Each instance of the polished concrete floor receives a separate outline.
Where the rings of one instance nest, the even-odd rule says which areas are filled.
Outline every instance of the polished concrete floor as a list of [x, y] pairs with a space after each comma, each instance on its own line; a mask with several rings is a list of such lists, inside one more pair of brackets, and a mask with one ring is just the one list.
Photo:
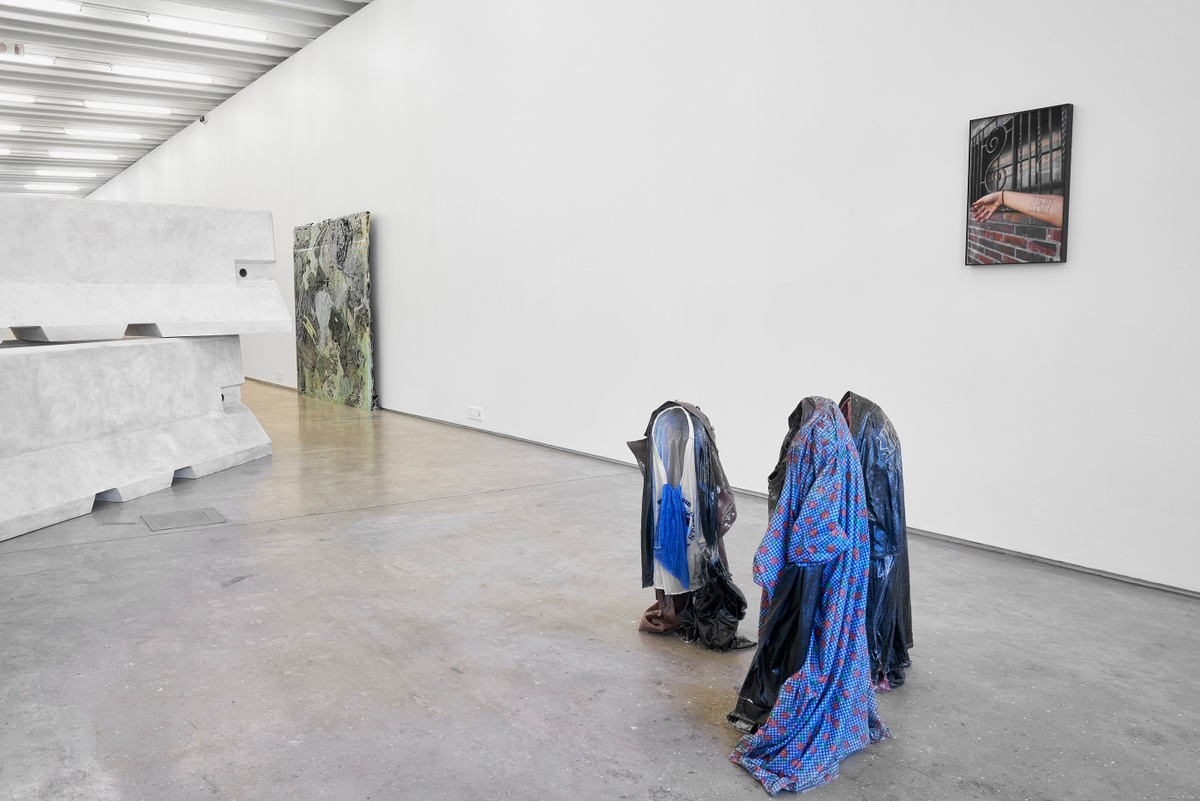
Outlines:
[[[586, 799], [765, 798], [759, 785], [726, 758], [738, 736], [725, 722], [752, 653], [710, 654], [673, 636], [638, 634], [635, 621], [653, 594], [640, 588], [637, 540], [640, 480], [634, 468], [397, 414], [344, 409], [261, 384], [248, 384], [243, 395], [274, 440], [274, 456], [125, 504], [99, 504], [92, 515], [0, 543], [0, 799]], [[927, 538], [911, 540], [916, 661], [905, 686], [879, 699], [893, 738], [849, 758], [835, 783], [807, 794], [810, 799], [1194, 799], [1200, 797], [1200, 600]], [[755, 599], [749, 564], [766, 522], [765, 501], [739, 496], [740, 518], [726, 539], [738, 584]], [[141, 516], [214, 508], [227, 522], [153, 533]], [[629, 420], [632, 439], [645, 421]]]

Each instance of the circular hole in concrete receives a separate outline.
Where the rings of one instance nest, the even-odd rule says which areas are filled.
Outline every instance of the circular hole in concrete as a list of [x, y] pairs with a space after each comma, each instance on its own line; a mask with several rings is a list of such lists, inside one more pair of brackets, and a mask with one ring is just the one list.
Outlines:
[[246, 268], [241, 268], [239, 271], [239, 275], [242, 277], [246, 277], [248, 273], [247, 272]]

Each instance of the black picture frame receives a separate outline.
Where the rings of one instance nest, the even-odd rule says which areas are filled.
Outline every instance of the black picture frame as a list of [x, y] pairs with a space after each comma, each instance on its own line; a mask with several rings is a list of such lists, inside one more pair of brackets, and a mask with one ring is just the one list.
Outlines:
[[1073, 104], [1064, 104], [970, 120], [968, 142], [968, 184], [966, 218], [966, 264], [970, 266], [1009, 264], [1064, 263], [1067, 259], [1069, 197], [1073, 119]]

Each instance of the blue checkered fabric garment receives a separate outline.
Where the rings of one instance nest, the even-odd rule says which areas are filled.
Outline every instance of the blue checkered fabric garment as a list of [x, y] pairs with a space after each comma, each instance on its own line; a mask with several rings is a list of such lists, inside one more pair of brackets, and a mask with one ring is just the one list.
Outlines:
[[841, 760], [857, 750], [890, 736], [878, 716], [875, 696], [870, 684], [870, 666], [865, 627], [865, 610], [869, 573], [870, 541], [860, 460], [843, 417], [832, 400], [817, 398], [815, 412], [798, 431], [789, 448], [786, 478], [780, 499], [754, 559], [753, 577], [763, 589], [759, 625], [765, 619], [781, 569], [790, 562], [823, 565], [824, 590], [814, 627], [808, 656], [802, 668], [784, 683], [769, 718], [755, 734], [743, 736], [730, 758], [753, 774], [773, 797], [783, 791], [801, 792], [834, 780]]

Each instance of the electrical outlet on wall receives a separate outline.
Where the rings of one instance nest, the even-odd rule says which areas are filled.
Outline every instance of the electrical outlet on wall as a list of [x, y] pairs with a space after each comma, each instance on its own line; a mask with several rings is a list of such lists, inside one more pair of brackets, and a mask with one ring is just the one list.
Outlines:
[[282, 370], [276, 370], [275, 373], [275, 377], [277, 381], [282, 381], [283, 377], [283, 373]]
[[483, 410], [479, 407], [467, 406], [467, 418], [470, 420], [479, 421], [483, 421]]

